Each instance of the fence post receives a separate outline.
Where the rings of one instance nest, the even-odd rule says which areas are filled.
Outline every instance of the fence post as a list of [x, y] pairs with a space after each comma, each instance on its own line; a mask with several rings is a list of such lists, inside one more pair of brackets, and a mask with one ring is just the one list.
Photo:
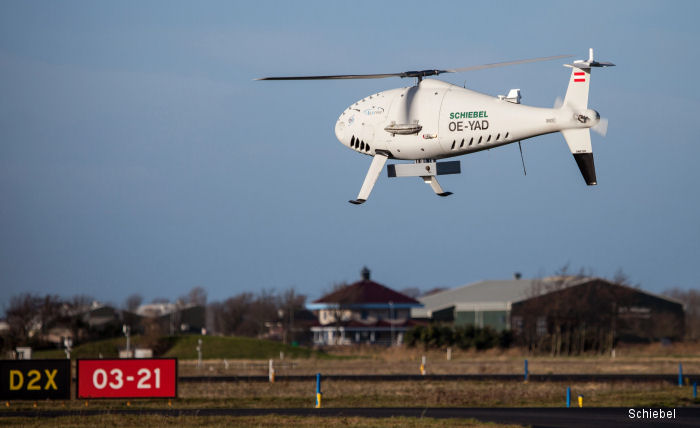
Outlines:
[[528, 361], [526, 358], [524, 361], [524, 382], [528, 382]]
[[317, 372], [316, 377], [316, 408], [321, 408], [322, 395], [321, 388], [321, 374]]
[[270, 383], [274, 383], [275, 379], [275, 372], [273, 364], [273, 359], [270, 359], [269, 362], [269, 374], [268, 372], [269, 377], [269, 381]]
[[198, 339], [198, 344], [196, 348], [197, 354], [198, 354], [197, 367], [199, 369], [201, 369], [202, 365], [202, 338]]

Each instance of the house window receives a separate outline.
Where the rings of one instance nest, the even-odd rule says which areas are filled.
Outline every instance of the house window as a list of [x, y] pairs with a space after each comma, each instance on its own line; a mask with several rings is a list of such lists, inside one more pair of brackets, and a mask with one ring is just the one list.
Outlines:
[[536, 331], [537, 336], [542, 336], [547, 335], [548, 331], [547, 324], [547, 318], [543, 316], [537, 318]]
[[520, 316], [513, 316], [512, 319], [512, 328], [514, 332], [518, 333], [522, 332], [523, 328], [523, 318]]

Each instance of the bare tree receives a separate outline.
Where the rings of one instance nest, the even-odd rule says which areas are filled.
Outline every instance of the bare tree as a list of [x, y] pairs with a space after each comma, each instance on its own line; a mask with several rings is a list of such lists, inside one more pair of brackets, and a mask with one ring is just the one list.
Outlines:
[[448, 289], [449, 288], [441, 287], [438, 287], [431, 289], [422, 294], [421, 297], [423, 297], [438, 293], [444, 291]]
[[21, 293], [23, 294], [11, 297], [9, 306], [6, 311], [6, 317], [10, 329], [8, 341], [8, 345], [12, 348], [19, 345], [26, 344], [32, 331], [35, 330], [37, 322], [37, 310], [41, 299], [36, 295], [29, 293]]
[[342, 282], [333, 284], [331, 292], [325, 293], [323, 299], [327, 306], [324, 310], [329, 318], [328, 324], [333, 324], [335, 328], [333, 344], [341, 344], [343, 335], [341, 328], [345, 322], [349, 321], [352, 314], [350, 305], [357, 300], [356, 292], [359, 291], [346, 283]]
[[63, 302], [58, 295], [45, 295], [41, 300], [38, 312], [40, 334], [46, 334], [51, 327], [53, 322], [60, 316]]
[[137, 293], [135, 293], [128, 296], [125, 301], [124, 306], [126, 310], [132, 313], [136, 311], [143, 301], [143, 296]]
[[229, 335], [232, 334], [241, 334], [248, 332], [246, 316], [254, 299], [252, 293], [242, 293], [229, 298], [219, 305], [210, 306], [215, 311], [213, 317], [213, 323], [217, 326], [217, 330], [221, 333]]
[[58, 322], [70, 329], [75, 345], [82, 339], [89, 336], [89, 326], [84, 317], [85, 313], [89, 311], [95, 299], [91, 296], [83, 294], [73, 295], [73, 297], [63, 305], [64, 310], [62, 312]]
[[623, 268], [618, 268], [610, 279], [613, 283], [637, 289], [641, 287], [639, 283], [632, 283], [630, 277], [621, 269]]
[[700, 291], [696, 290], [685, 290], [678, 288], [672, 288], [664, 292], [665, 295], [675, 299], [683, 303], [685, 316], [685, 336], [686, 340], [696, 341], [700, 340]]
[[408, 287], [410, 288], [405, 288], [399, 291], [403, 294], [414, 299], [422, 295], [420, 294], [422, 293], [420, 289], [416, 287]]
[[184, 301], [189, 304], [205, 306], [207, 301], [207, 293], [205, 289], [201, 286], [193, 287], [185, 297], [181, 298]]
[[92, 296], [84, 294], [78, 294], [73, 296], [67, 303], [72, 309], [77, 311], [89, 309], [92, 304], [95, 300]]
[[296, 338], [294, 324], [295, 313], [304, 309], [305, 306], [306, 296], [297, 293], [293, 286], [282, 293], [278, 300], [278, 314], [281, 320], [283, 328], [283, 342], [288, 344], [288, 340], [294, 342]]
[[276, 302], [277, 298], [273, 291], [270, 291], [263, 289], [251, 304], [245, 318], [249, 327], [253, 327], [253, 331], [248, 331], [248, 335], [253, 336], [260, 336], [266, 332], [266, 323], [276, 320], [278, 316], [277, 306]]
[[30, 339], [37, 342], [41, 342], [44, 336], [48, 331], [56, 320], [60, 318], [62, 310], [63, 303], [59, 297], [55, 295], [47, 295], [43, 297], [29, 293], [24, 293], [17, 296], [13, 296], [10, 301], [10, 305], [6, 311], [6, 315], [7, 321], [10, 327], [10, 338], [7, 344], [12, 347], [28, 343]]

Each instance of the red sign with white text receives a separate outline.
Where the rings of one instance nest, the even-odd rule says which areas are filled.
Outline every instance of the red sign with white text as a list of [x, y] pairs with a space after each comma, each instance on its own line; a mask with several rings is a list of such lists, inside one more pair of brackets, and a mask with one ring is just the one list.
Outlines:
[[177, 394], [177, 359], [78, 359], [77, 364], [77, 398], [175, 398]]

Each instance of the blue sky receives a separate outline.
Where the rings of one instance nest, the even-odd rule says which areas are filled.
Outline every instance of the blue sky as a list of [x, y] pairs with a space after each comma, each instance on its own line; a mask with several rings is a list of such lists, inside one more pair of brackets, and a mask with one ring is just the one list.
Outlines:
[[[141, 293], [147, 299], [180, 296], [195, 286], [205, 287], [212, 301], [242, 292], [293, 287], [315, 299], [335, 283], [357, 280], [363, 264], [372, 268], [373, 278], [393, 288], [455, 286], [483, 279], [509, 278], [516, 270], [526, 277], [550, 274], [566, 264], [611, 277], [619, 268], [645, 289], [659, 292], [669, 287], [698, 288], [697, 264], [700, 259], [697, 118], [700, 89], [693, 76], [700, 64], [697, 2], [499, 2], [300, 2], [87, 2], [6, 2], [0, 4], [0, 305], [22, 291], [63, 295], [88, 294], [120, 305], [128, 294]], [[413, 81], [397, 79], [308, 82], [258, 82], [252, 78], [273, 75], [395, 72], [426, 68], [453, 68], [498, 61], [569, 53], [584, 59], [592, 46], [598, 58], [619, 66], [593, 72], [589, 105], [610, 120], [608, 137], [592, 136], [599, 186], [586, 187], [561, 134], [538, 137], [522, 144], [528, 175], [523, 176], [518, 149], [513, 145], [462, 157], [462, 175], [443, 177], [441, 184], [455, 195], [438, 199], [420, 180], [380, 178], [368, 203], [358, 207], [346, 202], [357, 195], [370, 160], [341, 146], [332, 130], [338, 115], [354, 101], [381, 90], [410, 85]], [[520, 87], [525, 105], [549, 106], [566, 91], [569, 71], [557, 61], [441, 76], [444, 80], [496, 96]]]

